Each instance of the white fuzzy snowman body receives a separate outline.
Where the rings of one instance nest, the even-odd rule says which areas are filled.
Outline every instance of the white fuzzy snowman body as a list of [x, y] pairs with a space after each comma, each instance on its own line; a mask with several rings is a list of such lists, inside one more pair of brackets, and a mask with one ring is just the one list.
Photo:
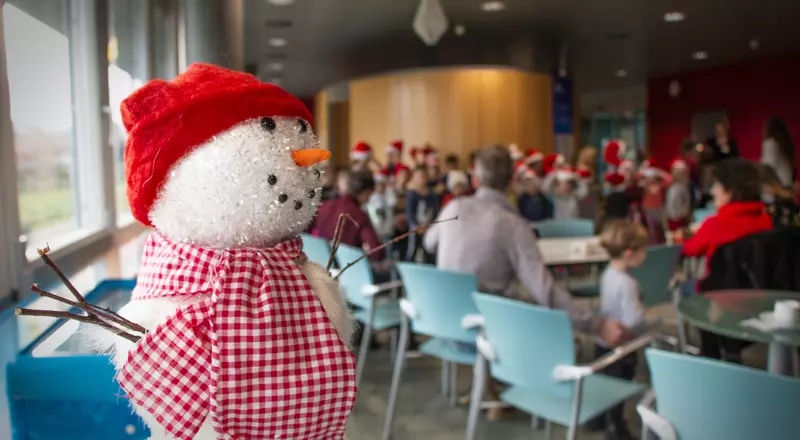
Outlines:
[[[150, 220], [159, 233], [172, 242], [220, 249], [265, 248], [295, 237], [306, 228], [315, 215], [321, 194], [322, 178], [318, 165], [299, 167], [292, 158], [292, 151], [316, 147], [316, 139], [305, 121], [294, 118], [275, 117], [247, 120], [221, 133], [194, 149], [173, 166], [150, 212]], [[344, 344], [348, 345], [353, 327], [343, 296], [325, 269], [317, 264], [306, 261], [299, 266]], [[132, 301], [120, 310], [120, 314], [151, 331], [181, 308], [206, 298], [201, 295]], [[134, 344], [122, 338], [98, 334], [100, 345], [113, 347], [113, 360], [118, 371], [123, 367]], [[172, 440], [153, 415], [134, 405], [134, 409], [151, 430], [151, 440]], [[210, 420], [206, 420], [194, 440], [216, 440], [218, 435], [214, 430]]]

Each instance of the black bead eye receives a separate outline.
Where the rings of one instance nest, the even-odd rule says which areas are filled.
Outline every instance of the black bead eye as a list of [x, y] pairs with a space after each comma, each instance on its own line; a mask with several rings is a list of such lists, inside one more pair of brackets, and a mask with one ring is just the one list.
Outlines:
[[308, 127], [308, 126], [307, 122], [301, 119], [299, 119], [298, 122], [300, 126], [300, 133], [304, 133], [307, 131]]
[[308, 194], [307, 192], [309, 198], [314, 198], [314, 197], [316, 193], [314, 189], [308, 190]]
[[274, 119], [267, 117], [263, 117], [260, 122], [262, 127], [263, 128], [268, 131], [271, 132], [276, 129], [276, 123]]
[[269, 175], [268, 178], [268, 183], [271, 185], [275, 185], [277, 182], [277, 177], [274, 175]]
[[296, 210], [300, 210], [303, 206], [302, 202], [298, 201], [296, 201], [295, 204], [295, 208]]
[[280, 194], [278, 198], [278, 200], [280, 203], [284, 203], [288, 200], [288, 196], [285, 194]]
[[317, 169], [313, 169], [313, 171], [318, 179], [322, 178], [321, 177], [321, 172]]

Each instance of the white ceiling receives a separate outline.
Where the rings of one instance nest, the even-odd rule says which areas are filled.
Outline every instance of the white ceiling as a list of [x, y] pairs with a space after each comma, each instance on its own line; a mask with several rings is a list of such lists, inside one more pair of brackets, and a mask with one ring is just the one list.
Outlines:
[[[282, 85], [297, 95], [311, 96], [322, 88], [338, 81], [391, 69], [454, 64], [520, 64], [519, 50], [530, 52], [533, 63], [522, 66], [546, 72], [556, 71], [559, 53], [566, 44], [570, 70], [582, 92], [614, 89], [644, 83], [646, 78], [800, 50], [800, 10], [797, 0], [506, 0], [506, 10], [490, 13], [481, 10], [479, 0], [441, 0], [451, 24], [451, 30], [434, 49], [427, 48], [413, 32], [411, 23], [418, 4], [417, 0], [295, 0], [291, 6], [273, 6], [266, 0], [246, 0], [246, 58], [248, 63], [257, 64], [263, 80], [272, 77], [267, 65], [272, 62], [283, 62]], [[663, 21], [664, 13], [677, 10], [686, 13], [686, 19], [678, 24]], [[271, 37], [285, 38], [289, 44], [283, 48], [272, 48], [267, 43]], [[267, 20], [292, 21], [289, 28], [266, 27]], [[464, 24], [467, 32], [462, 38], [451, 31], [454, 24]], [[692, 60], [692, 52], [705, 50], [710, 57], [703, 61]], [[758, 51], [750, 49], [749, 43], [755, 37], [759, 43]], [[626, 77], [617, 77], [617, 70], [625, 70]], [[286, 59], [272, 59], [277, 55]]]

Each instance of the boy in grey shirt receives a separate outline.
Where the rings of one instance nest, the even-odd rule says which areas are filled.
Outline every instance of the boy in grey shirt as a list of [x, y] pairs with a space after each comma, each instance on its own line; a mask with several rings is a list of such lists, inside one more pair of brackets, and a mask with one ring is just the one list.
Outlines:
[[[614, 220], [607, 223], [600, 235], [600, 243], [607, 251], [611, 259], [601, 278], [600, 291], [603, 315], [620, 321], [633, 336], [640, 331], [643, 324], [644, 310], [641, 301], [638, 282], [628, 273], [629, 269], [640, 266], [646, 258], [646, 248], [649, 243], [649, 236], [645, 228], [639, 224], [626, 220]], [[605, 414], [605, 440], [626, 440], [632, 438], [623, 419], [623, 405], [618, 405]], [[635, 374], [636, 360], [635, 352], [606, 369], [605, 374], [627, 380], [632, 380]], [[612, 350], [601, 340], [597, 340], [595, 353], [598, 358]]]

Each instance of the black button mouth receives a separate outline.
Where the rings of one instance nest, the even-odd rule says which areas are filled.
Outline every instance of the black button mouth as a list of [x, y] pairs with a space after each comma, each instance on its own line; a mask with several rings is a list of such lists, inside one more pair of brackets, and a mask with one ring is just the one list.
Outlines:
[[296, 201], [295, 204], [295, 210], [299, 210], [303, 207], [303, 203], [299, 201]]
[[278, 198], [278, 200], [280, 203], [284, 203], [288, 200], [288, 196], [285, 194], [280, 194]]

